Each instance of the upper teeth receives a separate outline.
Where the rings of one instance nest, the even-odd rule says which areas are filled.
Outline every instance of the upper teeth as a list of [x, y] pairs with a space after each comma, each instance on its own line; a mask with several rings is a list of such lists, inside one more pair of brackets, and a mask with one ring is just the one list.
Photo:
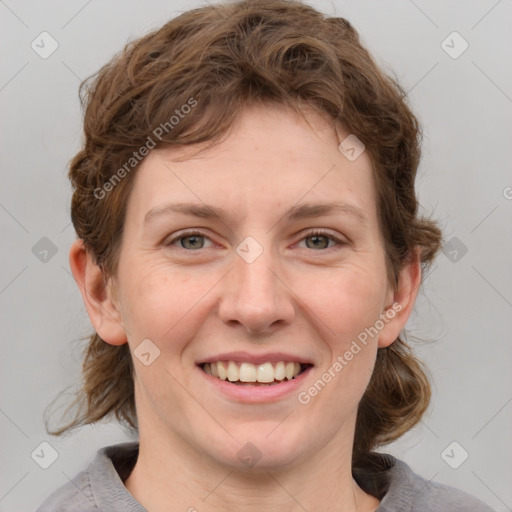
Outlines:
[[294, 362], [284, 362], [282, 361], [273, 363], [267, 362], [255, 365], [251, 363], [245, 362], [240, 363], [233, 361], [220, 361], [216, 362], [203, 364], [204, 371], [209, 374], [222, 380], [228, 380], [231, 382], [241, 381], [242, 382], [253, 382], [268, 383], [286, 379], [290, 380], [297, 376], [301, 371], [301, 367], [300, 363]]

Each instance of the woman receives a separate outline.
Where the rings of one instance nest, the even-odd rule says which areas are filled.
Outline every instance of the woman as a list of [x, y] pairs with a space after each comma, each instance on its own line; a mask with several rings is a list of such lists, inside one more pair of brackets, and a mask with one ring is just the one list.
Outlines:
[[441, 234], [434, 221], [419, 217], [414, 182], [420, 155], [418, 122], [404, 101], [403, 90], [379, 70], [347, 20], [327, 17], [300, 2], [262, 0], [212, 6], [189, 11], [132, 44], [102, 69], [87, 88], [84, 146], [71, 163], [72, 218], [78, 237], [70, 252], [70, 264], [94, 328], [84, 362], [84, 389], [75, 402], [87, 408], [55, 434], [113, 415], [138, 432], [139, 442], [102, 448], [89, 468], [46, 500], [38, 512], [77, 510], [186, 511], [253, 510], [306, 511], [490, 511], [489, 507], [459, 490], [423, 479], [402, 461], [372, 450], [397, 438], [418, 423], [428, 405], [431, 390], [424, 369], [400, 336], [414, 305], [423, 272], [440, 248]]

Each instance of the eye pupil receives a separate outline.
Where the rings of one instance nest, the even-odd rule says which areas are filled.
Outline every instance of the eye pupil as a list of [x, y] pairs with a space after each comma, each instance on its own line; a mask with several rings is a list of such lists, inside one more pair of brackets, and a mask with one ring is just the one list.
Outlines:
[[194, 235], [190, 236], [184, 237], [181, 240], [181, 244], [183, 248], [188, 249], [193, 249], [202, 248], [204, 244], [204, 237], [203, 237], [199, 235]]
[[313, 241], [311, 246], [307, 241], [306, 244], [309, 248], [317, 249], [320, 248], [327, 248], [329, 244], [329, 239], [327, 236], [319, 235], [314, 235], [307, 238], [308, 242], [309, 240]]
[[[182, 237], [176, 240], [183, 249], [195, 250], [204, 248], [205, 242], [205, 236], [199, 234], [190, 234]], [[316, 250], [321, 249], [328, 249], [332, 239], [330, 236], [321, 234], [312, 234], [304, 238], [307, 248]]]

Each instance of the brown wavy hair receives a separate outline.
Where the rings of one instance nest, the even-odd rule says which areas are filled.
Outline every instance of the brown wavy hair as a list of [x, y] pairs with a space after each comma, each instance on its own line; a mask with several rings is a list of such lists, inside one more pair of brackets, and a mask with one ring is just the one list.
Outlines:
[[[209, 148], [227, 133], [247, 105], [287, 105], [302, 115], [300, 105], [309, 104], [363, 141], [372, 162], [380, 226], [385, 244], [388, 279], [396, 285], [398, 273], [418, 249], [423, 270], [431, 264], [441, 244], [441, 233], [436, 223], [419, 215], [414, 183], [420, 157], [421, 135], [419, 123], [407, 104], [406, 94], [395, 79], [383, 72], [360, 42], [358, 33], [345, 18], [329, 17], [297, 0], [248, 0], [193, 9], [173, 19], [159, 29], [127, 45], [122, 52], [81, 85], [80, 94], [84, 115], [84, 145], [70, 163], [69, 177], [73, 188], [71, 215], [76, 233], [106, 276], [115, 276], [126, 208], [137, 166], [99, 200], [98, 193], [132, 155], [148, 142], [148, 137], [193, 98], [198, 105], [155, 143], [157, 147], [205, 143]], [[378, 350], [374, 372], [359, 406], [353, 452], [354, 465], [376, 447], [395, 440], [419, 422], [428, 405], [431, 392], [425, 368], [400, 337], [387, 348]], [[84, 351], [83, 384], [66, 411], [77, 408], [74, 420], [58, 429], [46, 431], [54, 436], [114, 415], [121, 424], [137, 431], [132, 360], [128, 345], [112, 346], [93, 333]]]

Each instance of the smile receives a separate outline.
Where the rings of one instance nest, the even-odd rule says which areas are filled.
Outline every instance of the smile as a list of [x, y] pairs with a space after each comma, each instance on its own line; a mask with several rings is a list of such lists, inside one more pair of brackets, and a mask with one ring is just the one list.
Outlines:
[[294, 362], [281, 361], [273, 362], [266, 362], [259, 364], [254, 364], [247, 362], [238, 362], [230, 360], [231, 361], [219, 361], [201, 364], [201, 367], [204, 372], [223, 381], [228, 381], [234, 384], [242, 385], [264, 385], [268, 386], [278, 384], [283, 381], [293, 380], [311, 365]]

